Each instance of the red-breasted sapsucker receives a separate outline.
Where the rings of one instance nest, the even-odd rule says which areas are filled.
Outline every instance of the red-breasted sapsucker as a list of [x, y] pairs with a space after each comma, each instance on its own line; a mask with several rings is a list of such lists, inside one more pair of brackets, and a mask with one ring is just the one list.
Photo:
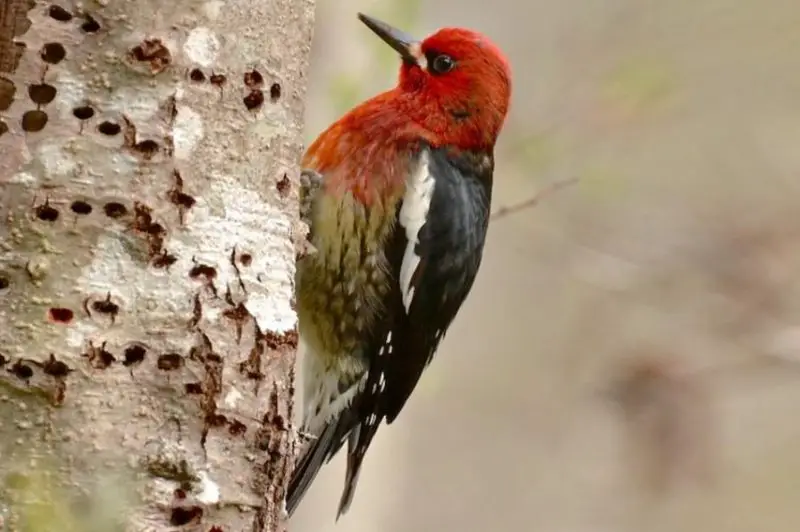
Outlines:
[[300, 338], [305, 350], [303, 378], [304, 430], [314, 438], [295, 467], [286, 499], [287, 512], [291, 515], [319, 470], [348, 442], [345, 488], [339, 504], [339, 517], [349, 508], [364, 456], [381, 422], [394, 422], [471, 289], [480, 265], [489, 221], [494, 163], [493, 148], [506, 118], [511, 92], [510, 68], [501, 51], [483, 35], [467, 29], [445, 27], [420, 42], [378, 20], [359, 14], [359, 19], [402, 56], [398, 86], [357, 106], [322, 133], [308, 149], [303, 160], [304, 176], [309, 184], [303, 201], [310, 229], [309, 240], [317, 251], [298, 260], [296, 282]]

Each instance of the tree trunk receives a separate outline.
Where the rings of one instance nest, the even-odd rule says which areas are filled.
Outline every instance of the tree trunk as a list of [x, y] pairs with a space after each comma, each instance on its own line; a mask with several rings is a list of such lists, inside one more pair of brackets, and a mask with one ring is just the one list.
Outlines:
[[283, 497], [294, 449], [292, 401], [297, 338], [293, 296], [295, 241], [300, 241], [297, 189], [306, 70], [312, 30], [313, 0], [59, 0], [55, 1], [0, 0], [0, 417], [0, 529], [46, 531], [172, 530], [180, 524], [199, 531], [282, 531]]

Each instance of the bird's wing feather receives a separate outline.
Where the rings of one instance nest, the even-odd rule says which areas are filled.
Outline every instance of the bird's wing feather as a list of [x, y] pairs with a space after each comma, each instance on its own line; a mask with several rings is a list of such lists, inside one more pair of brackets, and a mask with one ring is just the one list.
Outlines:
[[[404, 252], [398, 277], [400, 299], [396, 295], [390, 300], [393, 307], [391, 325], [370, 365], [365, 392], [369, 392], [372, 381], [377, 381], [381, 413], [390, 424], [401, 411], [471, 289], [479, 268], [488, 224], [492, 166], [475, 164], [474, 159], [453, 154], [443, 149], [422, 152], [430, 156], [420, 158], [420, 167], [425, 166], [427, 170], [417, 170], [417, 179], [412, 179], [399, 214], [394, 244]], [[423, 202], [430, 188], [430, 204], [422, 224], [416, 223], [423, 208], [407, 205], [411, 201]], [[435, 185], [430, 187], [423, 176], [427, 173]]]
[[410, 177], [394, 231], [386, 244], [387, 262], [395, 267], [392, 274], [395, 281], [389, 293], [383, 327], [378, 327], [369, 350], [369, 368], [363, 389], [353, 407], [358, 408], [359, 426], [348, 446], [348, 482], [340, 504], [340, 516], [348, 508], [362, 460], [380, 423], [385, 420], [390, 424], [399, 414], [433, 356], [440, 342], [472, 287], [480, 264], [488, 221], [493, 166], [490, 153], [479, 158], [483, 165], [475, 164], [475, 160], [456, 157], [442, 149], [423, 151]]

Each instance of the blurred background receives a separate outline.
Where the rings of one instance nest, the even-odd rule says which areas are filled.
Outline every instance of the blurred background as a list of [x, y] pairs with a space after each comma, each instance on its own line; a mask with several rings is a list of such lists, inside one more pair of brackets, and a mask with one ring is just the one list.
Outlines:
[[545, 196], [538, 205], [496, 218], [491, 226], [483, 268], [472, 294], [418, 389], [395, 424], [381, 429], [370, 450], [351, 512], [334, 524], [344, 467], [342, 456], [325, 468], [293, 520], [292, 532], [519, 531], [553, 532], [660, 531], [747, 532], [796, 531], [800, 526], [800, 305], [800, 6], [796, 0], [526, 0], [319, 0], [305, 135], [308, 141], [353, 104], [393, 85], [399, 60], [355, 18], [360, 10], [421, 36], [445, 25], [469, 26], [487, 34], [508, 53], [515, 75], [511, 116], [497, 149], [494, 210], [519, 203], [564, 180], [579, 178], [579, 182]]

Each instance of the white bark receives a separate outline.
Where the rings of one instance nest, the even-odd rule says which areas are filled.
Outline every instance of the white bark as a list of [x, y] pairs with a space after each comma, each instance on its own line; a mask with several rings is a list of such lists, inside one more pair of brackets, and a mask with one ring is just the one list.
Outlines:
[[[31, 26], [16, 39], [27, 46], [15, 71], [0, 74], [14, 85], [14, 99], [0, 118], [0, 206], [0, 480], [0, 521], [36, 520], [32, 530], [113, 530], [109, 516], [131, 530], [166, 530], [172, 525], [197, 524], [197, 530], [279, 530], [285, 483], [295, 441], [291, 428], [297, 319], [293, 308], [294, 242], [298, 233], [297, 190], [306, 66], [311, 38], [313, 0], [102, 0], [79, 2], [37, 2], [26, 14]], [[17, 1], [3, 0], [6, 15]]]

